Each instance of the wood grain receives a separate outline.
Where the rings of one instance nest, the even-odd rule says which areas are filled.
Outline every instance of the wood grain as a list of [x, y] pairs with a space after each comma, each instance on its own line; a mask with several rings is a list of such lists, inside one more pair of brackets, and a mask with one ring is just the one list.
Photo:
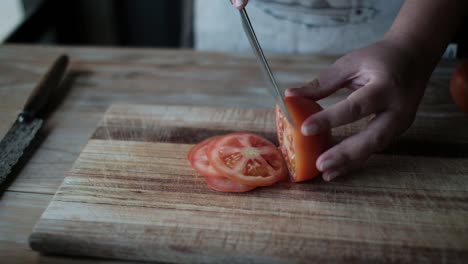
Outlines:
[[[225, 261], [232, 263], [308, 263], [312, 259], [325, 263], [348, 262], [433, 262], [464, 263], [468, 257], [468, 165], [467, 158], [424, 157], [392, 153], [376, 155], [370, 160], [366, 169], [332, 183], [326, 183], [318, 179], [308, 183], [291, 185], [284, 183], [243, 194], [228, 194], [212, 191], [205, 186], [203, 179], [192, 170], [185, 157], [192, 144], [208, 136], [231, 131], [249, 131], [263, 135], [274, 135], [274, 120], [272, 110], [204, 107], [115, 105], [110, 108], [39, 221], [30, 239], [32, 248], [43, 252], [151, 261], [214, 263]], [[453, 139], [465, 143], [466, 127], [460, 125], [459, 134], [454, 133]], [[401, 140], [412, 141], [421, 131], [417, 126]], [[356, 124], [350, 127], [337, 130], [337, 134], [344, 136], [358, 128]], [[421, 117], [420, 123], [437, 127], [433, 117]]]
[[[193, 105], [256, 108], [270, 107], [272, 103], [265, 90], [265, 84], [252, 54], [231, 54], [196, 52], [185, 50], [143, 49], [128, 49], [96, 47], [70, 47], [18, 45], [0, 45], [0, 123], [0, 136], [4, 135], [18, 114], [32, 89], [45, 72], [54, 58], [61, 53], [69, 54], [72, 62], [67, 80], [62, 89], [68, 91], [65, 98], [48, 119], [41, 144], [0, 201], [1, 212], [13, 212], [25, 221], [18, 221], [13, 217], [1, 217], [0, 256], [2, 263], [97, 263], [95, 259], [69, 258], [39, 255], [31, 250], [26, 242], [35, 222], [55, 192], [95, 129], [104, 112], [112, 103]], [[310, 80], [320, 71], [332, 63], [337, 58], [311, 55], [295, 56], [273, 56], [270, 63], [282, 87], [295, 86]], [[448, 79], [456, 62], [442, 61], [431, 78], [420, 108], [420, 115], [433, 116], [449, 116], [460, 115], [451, 100], [448, 90]], [[418, 150], [426, 144], [412, 141], [411, 149], [403, 145], [391, 151], [399, 153], [403, 150], [413, 155], [436, 157], [438, 153], [430, 148]], [[431, 144], [446, 149], [441, 155], [460, 157], [460, 154], [452, 154], [452, 148], [457, 152], [457, 144]], [[340, 92], [322, 101], [323, 105], [327, 106], [345, 97], [347, 92]], [[427, 166], [434, 163], [423, 162], [417, 166]], [[5, 231], [16, 236], [3, 235]], [[458, 125], [448, 123], [450, 128]], [[26, 196], [13, 195], [20, 192]], [[372, 174], [367, 180], [372, 183]], [[442, 133], [440, 140], [445, 140]], [[436, 164], [427, 169], [433, 169]], [[34, 200], [44, 202], [30, 202]]]
[[1, 263], [7, 264], [28, 263], [48, 263], [52, 264], [67, 263], [74, 264], [93, 263], [112, 264], [121, 262], [112, 260], [90, 259], [83, 258], [81, 259], [74, 259], [67, 257], [63, 257], [56, 256], [52, 257], [38, 254], [26, 245], [33, 226], [43, 212], [52, 197], [47, 194], [28, 193], [18, 192], [8, 192], [2, 196], [0, 207], [0, 249]]
[[[0, 97], [9, 99], [0, 101], [0, 135], [4, 134], [12, 123], [33, 87], [40, 79], [56, 56], [63, 53], [69, 54], [71, 59], [70, 71], [65, 84], [62, 88], [68, 90], [65, 99], [48, 119], [45, 139], [37, 153], [22, 171], [21, 175], [8, 190], [54, 194], [59, 186], [64, 176], [93, 132], [103, 113], [112, 103], [221, 106], [247, 108], [267, 108], [272, 106], [273, 101], [268, 94], [264, 81], [254, 58], [247, 54], [202, 53], [185, 50], [126, 49], [106, 48], [50, 47], [24, 45], [0, 46]], [[284, 87], [296, 86], [310, 80], [320, 71], [332, 63], [337, 58], [318, 56], [274, 56], [271, 60], [271, 65], [280, 84]], [[450, 97], [448, 90], [448, 79], [455, 63], [442, 61], [434, 73], [420, 108], [420, 115], [435, 116], [460, 116]], [[322, 105], [328, 106], [346, 96], [346, 90], [322, 100]], [[453, 131], [457, 123], [448, 123]]]

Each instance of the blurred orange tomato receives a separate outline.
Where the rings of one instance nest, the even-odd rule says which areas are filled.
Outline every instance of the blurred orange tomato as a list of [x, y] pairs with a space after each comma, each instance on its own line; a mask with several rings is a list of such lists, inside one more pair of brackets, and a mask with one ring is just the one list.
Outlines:
[[450, 83], [450, 92], [453, 100], [458, 107], [463, 111], [468, 113], [468, 61], [464, 61], [459, 65], [456, 68], [451, 78]]

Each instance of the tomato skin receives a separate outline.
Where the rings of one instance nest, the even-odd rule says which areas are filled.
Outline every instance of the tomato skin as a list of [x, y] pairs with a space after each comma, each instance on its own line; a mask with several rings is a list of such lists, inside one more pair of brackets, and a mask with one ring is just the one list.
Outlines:
[[450, 82], [450, 92], [453, 100], [458, 107], [464, 112], [468, 113], [468, 61], [465, 61], [456, 67], [455, 71], [452, 75]]
[[193, 168], [198, 172], [204, 176], [217, 177], [222, 177], [217, 172], [210, 164], [208, 159], [206, 155], [206, 151], [212, 143], [216, 141], [216, 140], [221, 137], [217, 136], [206, 139], [192, 147], [188, 153], [187, 158]]
[[258, 187], [254, 186], [250, 186], [237, 183], [230, 180], [224, 177], [214, 177], [204, 176], [205, 181], [208, 187], [213, 190], [223, 192], [240, 193], [250, 191]]
[[[285, 103], [296, 127], [291, 126], [286, 119], [278, 106], [276, 109], [276, 122], [278, 137], [280, 144], [280, 148], [288, 166], [291, 181], [298, 182], [309, 180], [317, 176], [321, 173], [316, 166], [316, 162], [319, 156], [329, 148], [331, 144], [331, 130], [324, 131], [319, 134], [311, 136], [304, 136], [301, 132], [300, 128], [302, 124], [309, 116], [322, 110], [322, 107], [313, 100], [303, 97], [285, 97]], [[291, 138], [293, 143], [289, 145]]]
[[[208, 158], [212, 166], [218, 173], [234, 182], [250, 186], [269, 186], [287, 177], [287, 168], [281, 153], [273, 143], [266, 139], [255, 134], [239, 132], [225, 135], [212, 144], [208, 152]], [[229, 148], [230, 154], [227, 154]], [[245, 142], [249, 142], [247, 146]]]

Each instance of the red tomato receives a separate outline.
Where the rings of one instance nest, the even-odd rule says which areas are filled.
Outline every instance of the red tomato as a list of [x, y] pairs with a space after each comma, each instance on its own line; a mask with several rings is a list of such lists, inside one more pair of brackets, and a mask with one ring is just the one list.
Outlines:
[[256, 186], [249, 186], [237, 183], [232, 181], [227, 178], [221, 177], [213, 177], [205, 176], [204, 178], [206, 182], [208, 187], [214, 190], [224, 192], [246, 192], [252, 190], [256, 188]]
[[224, 136], [213, 143], [208, 151], [208, 158], [212, 166], [223, 176], [235, 182], [251, 186], [269, 186], [283, 179], [287, 176], [287, 169], [283, 158], [280, 152], [273, 143], [257, 135], [249, 133], [233, 133]]
[[198, 171], [201, 174], [205, 176], [216, 177], [220, 177], [219, 174], [210, 164], [206, 154], [206, 151], [210, 143], [214, 141], [220, 137], [211, 137], [203, 141], [192, 147], [188, 154], [188, 159], [194, 169]]
[[454, 102], [463, 112], [468, 112], [468, 61], [466, 61], [457, 66], [452, 76], [450, 82], [450, 92]]
[[280, 149], [285, 159], [291, 178], [292, 182], [299, 182], [311, 179], [319, 175], [320, 171], [316, 167], [316, 161], [321, 154], [330, 146], [331, 136], [331, 131], [327, 131], [317, 135], [311, 136], [305, 136], [300, 132], [300, 127], [304, 120], [313, 114], [323, 110], [315, 101], [302, 97], [286, 97], [285, 103], [296, 127], [292, 127], [286, 119], [277, 105], [276, 110], [276, 120], [277, 132], [280, 145]]
[[244, 192], [252, 190], [256, 188], [255, 186], [248, 186], [233, 182], [228, 179], [221, 176], [219, 174], [210, 164], [206, 154], [207, 149], [209, 148], [212, 143], [216, 141], [220, 137], [213, 137], [207, 139], [203, 141], [191, 148], [188, 155], [188, 159], [194, 169], [204, 176], [205, 182], [207, 183], [208, 187], [217, 191], [226, 192]]

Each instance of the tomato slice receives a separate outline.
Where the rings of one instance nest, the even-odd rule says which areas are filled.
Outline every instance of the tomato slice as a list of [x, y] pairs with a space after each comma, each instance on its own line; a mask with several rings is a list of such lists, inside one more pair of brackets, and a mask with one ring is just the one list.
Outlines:
[[285, 103], [296, 126], [292, 127], [287, 120], [278, 106], [276, 108], [276, 123], [278, 139], [280, 144], [280, 149], [285, 159], [292, 182], [299, 182], [311, 179], [319, 175], [320, 171], [316, 167], [316, 161], [321, 154], [330, 146], [331, 138], [331, 131], [326, 131], [320, 134], [312, 136], [304, 136], [300, 130], [300, 126], [309, 116], [322, 110], [321, 106], [314, 101], [304, 97], [286, 97]]
[[209, 138], [192, 147], [188, 154], [188, 159], [194, 169], [204, 176], [205, 181], [208, 187], [214, 190], [224, 192], [246, 192], [252, 190], [256, 188], [255, 186], [249, 186], [237, 183], [230, 180], [221, 176], [210, 164], [208, 159], [206, 153], [212, 143], [216, 141], [220, 136]]
[[237, 183], [232, 181], [227, 178], [221, 177], [213, 177], [205, 176], [204, 178], [206, 183], [208, 187], [214, 190], [224, 192], [246, 192], [252, 190], [256, 188], [256, 186], [250, 186]]
[[208, 148], [210, 143], [214, 142], [216, 139], [221, 138], [218, 136], [216, 137], [212, 137], [204, 140], [193, 147], [190, 150], [187, 157], [190, 163], [194, 169], [204, 176], [215, 177], [220, 177], [220, 174], [211, 166], [207, 157], [206, 152]]
[[217, 172], [223, 176], [235, 182], [246, 185], [253, 186], [269, 186], [283, 179], [287, 176], [287, 168], [281, 153], [273, 143], [257, 135], [249, 133], [231, 133], [220, 138], [214, 142], [208, 150], [208, 158], [210, 163]]

